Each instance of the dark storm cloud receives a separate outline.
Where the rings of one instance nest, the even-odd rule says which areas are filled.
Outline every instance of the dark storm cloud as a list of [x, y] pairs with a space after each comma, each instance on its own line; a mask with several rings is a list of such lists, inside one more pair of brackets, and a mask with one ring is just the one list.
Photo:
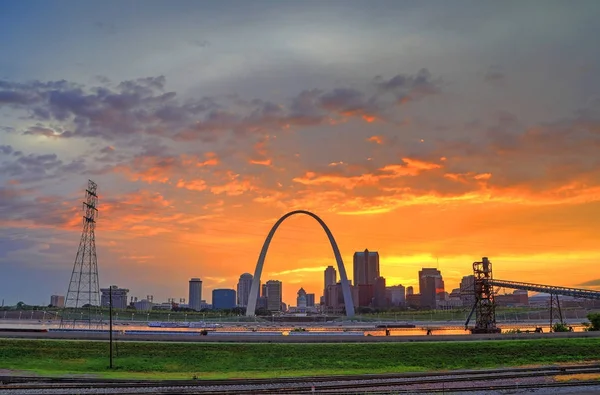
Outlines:
[[58, 178], [66, 175], [79, 174], [86, 170], [84, 159], [77, 159], [65, 164], [58, 158], [56, 154], [34, 154], [24, 155], [20, 154], [15, 156], [14, 153], [11, 157], [0, 162], [0, 174], [20, 183], [34, 182], [46, 179]]
[[63, 227], [68, 227], [69, 222], [73, 220], [75, 213], [78, 209], [77, 204], [65, 204], [65, 198], [60, 196], [41, 196], [38, 191], [30, 188], [0, 187], [0, 223], [7, 222], [13, 226], [21, 227], [36, 226]]
[[430, 72], [426, 68], [422, 68], [416, 75], [399, 74], [387, 80], [380, 76], [375, 77], [374, 83], [381, 92], [388, 92], [393, 94], [398, 101], [409, 100], [415, 100], [428, 95], [439, 93], [441, 88], [439, 80], [434, 80]]
[[338, 88], [324, 94], [320, 98], [320, 107], [331, 112], [343, 113], [353, 113], [357, 112], [366, 113], [376, 113], [381, 112], [375, 102], [375, 98], [368, 99], [364, 93], [354, 89], [342, 88]]
[[64, 81], [17, 83], [0, 81], [0, 107], [5, 106], [25, 111], [29, 119], [37, 122], [25, 129], [24, 134], [58, 138], [95, 137], [110, 140], [129, 138], [138, 135], [151, 135], [183, 140], [217, 141], [225, 132], [231, 131], [241, 135], [292, 126], [304, 126], [321, 124], [331, 116], [358, 117], [367, 115], [378, 117], [395, 104], [377, 96], [381, 93], [392, 92], [396, 100], [413, 99], [438, 92], [438, 87], [427, 70], [423, 69], [415, 75], [399, 75], [387, 81], [380, 77], [376, 79], [377, 89], [371, 93], [349, 88], [338, 88], [328, 91], [315, 89], [304, 91], [289, 100], [288, 105], [259, 100], [243, 100], [233, 96], [219, 99], [208, 97], [180, 101], [175, 92], [165, 92], [166, 80], [164, 76], [142, 78], [122, 82], [115, 87], [111, 87], [109, 83], [87, 89], [82, 86]]
[[600, 182], [600, 161], [597, 157], [597, 153], [600, 149], [600, 113], [591, 111], [582, 111], [572, 117], [537, 125], [523, 125], [509, 114], [501, 114], [493, 124], [477, 137], [448, 140], [439, 138], [435, 144], [436, 148], [429, 152], [429, 157], [447, 157], [446, 168], [453, 173], [461, 173], [476, 169], [480, 172], [492, 173], [488, 185], [499, 187], [525, 187], [532, 190], [561, 187], [574, 182], [583, 184], [594, 185]]
[[7, 155], [13, 152], [12, 146], [8, 145], [0, 145], [0, 153]]

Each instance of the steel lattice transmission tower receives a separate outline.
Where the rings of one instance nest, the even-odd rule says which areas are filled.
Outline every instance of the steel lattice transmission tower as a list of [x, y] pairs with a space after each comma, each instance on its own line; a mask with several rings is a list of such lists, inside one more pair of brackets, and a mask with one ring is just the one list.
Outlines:
[[89, 179], [86, 191], [86, 198], [83, 204], [83, 229], [73, 268], [61, 321], [60, 328], [67, 328], [84, 327], [93, 328], [102, 327], [102, 318], [100, 306], [100, 296], [95, 238], [95, 228], [98, 215], [98, 207], [97, 184]]

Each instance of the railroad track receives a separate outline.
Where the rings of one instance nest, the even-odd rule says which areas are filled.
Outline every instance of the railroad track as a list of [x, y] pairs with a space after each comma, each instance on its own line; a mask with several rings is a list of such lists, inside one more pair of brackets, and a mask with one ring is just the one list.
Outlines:
[[[585, 374], [600, 374], [600, 365], [573, 365], [575, 366], [485, 370], [475, 371], [347, 376], [284, 378], [274, 379], [171, 381], [127, 381], [123, 380], [113, 381], [96, 379], [9, 377], [0, 377], [0, 394], [40, 394], [67, 395], [89, 393], [150, 394], [240, 394], [245, 393], [262, 394], [285, 393], [351, 393], [355, 391], [362, 393], [374, 391], [380, 392], [406, 393], [456, 391], [481, 391], [538, 388], [550, 388], [572, 386], [600, 386], [600, 380], [591, 380], [568, 382], [546, 382], [526, 383], [514, 382], [520, 379], [542, 379], [553, 376]], [[461, 385], [469, 381], [469, 386]]]

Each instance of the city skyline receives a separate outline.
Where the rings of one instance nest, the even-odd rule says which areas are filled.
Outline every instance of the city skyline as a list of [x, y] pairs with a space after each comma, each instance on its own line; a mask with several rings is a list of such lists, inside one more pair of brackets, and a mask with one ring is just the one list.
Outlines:
[[[600, 54], [595, 48], [600, 2], [582, 0], [576, 8], [565, 2], [546, 2], [542, 18], [538, 5], [530, 3], [457, 1], [450, 3], [383, 1], [297, 3], [228, 1], [211, 3], [147, 1], [140, 7], [127, 7], [116, 1], [97, 3], [49, 3], [29, 0], [6, 2], [0, 15], [0, 36], [8, 37], [0, 67], [0, 297], [7, 303], [48, 304], [49, 295], [66, 295], [81, 231], [81, 204], [87, 179], [97, 181], [99, 198], [96, 242], [100, 287], [119, 284], [140, 297], [153, 293], [157, 301], [188, 296], [189, 278], [200, 277], [204, 289], [235, 288], [241, 273], [253, 273], [262, 245], [274, 221], [293, 209], [309, 210], [322, 218], [334, 234], [350, 278], [354, 252], [364, 248], [380, 252], [379, 269], [388, 284], [418, 287], [418, 270], [429, 267], [441, 269], [448, 284], [458, 284], [482, 255], [491, 258], [497, 278], [594, 289], [599, 289], [597, 230], [600, 219], [600, 166], [596, 158], [600, 143], [600, 88], [594, 82], [600, 71]], [[261, 278], [283, 282], [283, 301], [294, 302], [298, 288], [321, 295], [324, 268], [337, 265], [324, 232], [312, 218], [295, 217], [285, 221], [272, 241]]]

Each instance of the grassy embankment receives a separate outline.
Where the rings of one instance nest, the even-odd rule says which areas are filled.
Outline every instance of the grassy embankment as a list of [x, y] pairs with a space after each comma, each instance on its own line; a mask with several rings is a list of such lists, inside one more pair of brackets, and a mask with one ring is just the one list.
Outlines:
[[195, 376], [200, 378], [269, 377], [364, 373], [381, 373], [478, 368], [571, 362], [600, 361], [600, 339], [588, 339], [553, 339], [510, 341], [400, 343], [354, 344], [247, 344], [118, 342], [118, 355], [115, 359], [115, 370], [108, 370], [108, 346], [107, 342], [0, 339], [0, 369], [25, 370], [47, 375], [80, 374], [95, 374], [106, 377], [189, 379]]

